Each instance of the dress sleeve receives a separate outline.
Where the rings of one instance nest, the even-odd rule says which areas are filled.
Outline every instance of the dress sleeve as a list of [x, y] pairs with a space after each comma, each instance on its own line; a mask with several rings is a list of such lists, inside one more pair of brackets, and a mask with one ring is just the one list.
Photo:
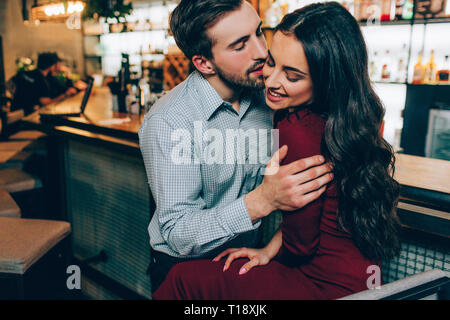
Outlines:
[[[304, 207], [294, 211], [283, 211], [283, 220], [281, 225], [283, 238], [283, 251], [286, 250], [297, 256], [308, 256], [314, 254], [319, 244], [320, 236], [320, 228], [321, 218], [325, 199], [325, 195]], [[288, 154], [283, 164], [287, 164], [297, 160], [321, 154], [321, 143], [325, 121], [323, 119], [313, 114], [308, 114], [298, 120], [293, 114], [288, 120], [280, 122], [280, 145], [288, 145]]]

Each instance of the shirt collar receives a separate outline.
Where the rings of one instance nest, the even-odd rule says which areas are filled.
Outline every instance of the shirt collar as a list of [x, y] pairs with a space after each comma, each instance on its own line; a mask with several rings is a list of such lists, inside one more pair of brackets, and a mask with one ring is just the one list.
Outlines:
[[[192, 81], [194, 81], [193, 89], [194, 87], [194, 94], [200, 102], [201, 108], [206, 120], [209, 120], [216, 110], [223, 106], [230, 109], [234, 110], [229, 102], [224, 101], [214, 88], [212, 86], [203, 76], [200, 72], [194, 71], [192, 75]], [[242, 118], [251, 105], [252, 100], [252, 96], [251, 92], [249, 92], [244, 94], [240, 102], [240, 111], [239, 116]]]

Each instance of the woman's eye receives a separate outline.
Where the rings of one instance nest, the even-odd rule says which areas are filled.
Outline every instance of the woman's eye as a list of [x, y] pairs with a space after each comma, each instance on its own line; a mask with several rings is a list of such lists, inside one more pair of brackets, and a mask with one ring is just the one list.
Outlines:
[[302, 79], [298, 78], [291, 78], [287, 77], [287, 80], [291, 82], [296, 82]]

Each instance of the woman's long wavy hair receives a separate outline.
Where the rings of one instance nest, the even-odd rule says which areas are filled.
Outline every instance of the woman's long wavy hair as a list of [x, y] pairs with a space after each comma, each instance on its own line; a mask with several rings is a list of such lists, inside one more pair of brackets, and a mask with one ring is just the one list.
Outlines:
[[338, 219], [340, 227], [351, 234], [356, 245], [365, 257], [378, 261], [391, 258], [398, 254], [400, 247], [398, 235], [399, 227], [396, 211], [399, 194], [399, 184], [393, 179], [395, 159], [393, 149], [379, 133], [385, 111], [379, 98], [373, 90], [368, 74], [368, 60], [366, 46], [358, 24], [351, 14], [342, 6], [335, 2], [311, 4], [286, 16], [275, 30], [288, 35], [294, 35], [302, 43], [308, 63], [313, 85], [313, 101], [310, 107], [313, 112], [326, 116], [327, 120], [322, 145], [322, 152], [333, 167], [335, 179], [338, 187], [339, 197]]

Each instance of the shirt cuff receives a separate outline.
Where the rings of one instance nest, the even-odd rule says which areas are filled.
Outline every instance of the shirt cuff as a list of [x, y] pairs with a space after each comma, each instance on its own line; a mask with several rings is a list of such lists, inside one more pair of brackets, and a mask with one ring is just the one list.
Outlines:
[[232, 203], [224, 208], [223, 215], [225, 219], [229, 221], [230, 231], [235, 235], [250, 231], [255, 230], [260, 226], [262, 220], [258, 219], [255, 223], [252, 223], [248, 210], [245, 204], [244, 197], [242, 196]]

